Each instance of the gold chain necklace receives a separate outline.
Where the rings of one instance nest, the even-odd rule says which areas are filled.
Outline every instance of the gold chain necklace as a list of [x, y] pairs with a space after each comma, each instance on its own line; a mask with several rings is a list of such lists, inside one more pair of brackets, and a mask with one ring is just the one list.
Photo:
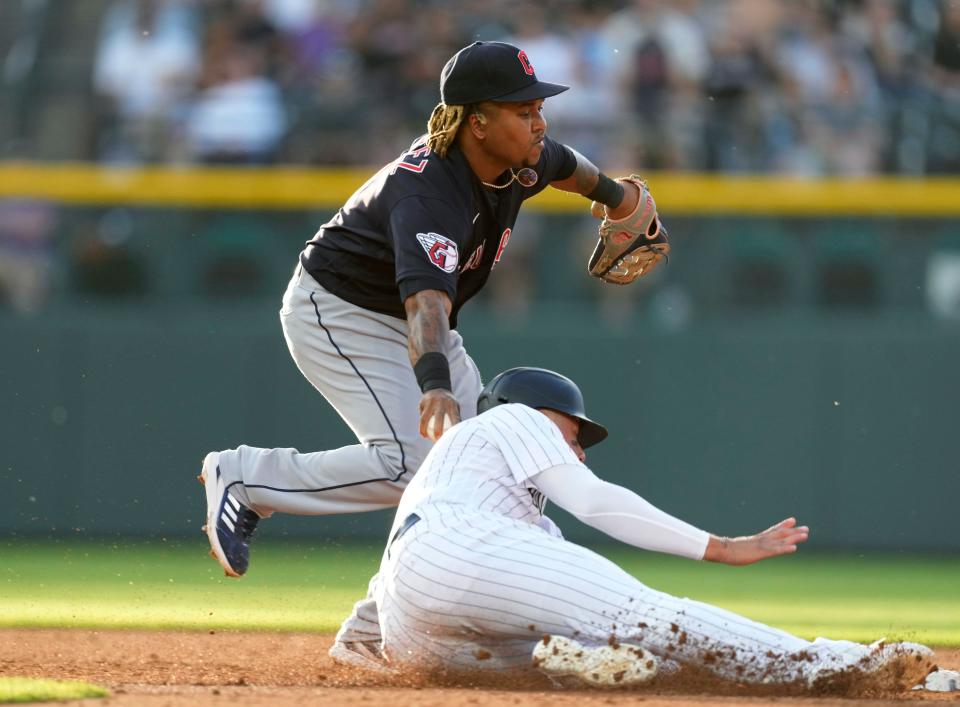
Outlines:
[[516, 180], [523, 186], [528, 188], [534, 186], [538, 180], [538, 176], [535, 170], [525, 167], [516, 172], [511, 168], [511, 178], [505, 185], [498, 185], [485, 182], [480, 182], [484, 185], [496, 189], [503, 189], [508, 187]]

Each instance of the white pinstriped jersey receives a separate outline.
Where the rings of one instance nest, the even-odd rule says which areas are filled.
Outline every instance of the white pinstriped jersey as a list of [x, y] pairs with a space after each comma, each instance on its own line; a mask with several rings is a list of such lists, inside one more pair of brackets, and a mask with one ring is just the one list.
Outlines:
[[433, 505], [455, 505], [464, 510], [491, 513], [532, 523], [540, 519], [546, 499], [529, 479], [540, 472], [561, 464], [582, 465], [563, 437], [556, 424], [539, 411], [521, 404], [506, 404], [495, 407], [479, 416], [462, 422], [447, 431], [431, 451], [404, 494], [397, 513], [398, 522], [411, 513], [420, 512]]

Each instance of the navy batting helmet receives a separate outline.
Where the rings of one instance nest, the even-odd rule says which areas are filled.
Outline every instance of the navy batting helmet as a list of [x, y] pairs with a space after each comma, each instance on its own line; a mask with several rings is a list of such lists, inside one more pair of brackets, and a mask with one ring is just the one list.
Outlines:
[[577, 440], [584, 449], [603, 441], [608, 435], [607, 429], [586, 416], [583, 397], [579, 388], [571, 379], [550, 370], [532, 367], [515, 367], [496, 375], [484, 388], [478, 399], [478, 414], [498, 405], [508, 403], [519, 403], [535, 408], [546, 408], [570, 415], [581, 421]]

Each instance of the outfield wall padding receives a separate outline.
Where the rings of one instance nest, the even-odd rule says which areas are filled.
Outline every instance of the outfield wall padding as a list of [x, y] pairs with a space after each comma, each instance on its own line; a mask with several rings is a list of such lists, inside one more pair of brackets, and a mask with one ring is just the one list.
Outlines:
[[[588, 463], [602, 476], [629, 486], [661, 507], [707, 529], [730, 536], [755, 531], [791, 514], [812, 527], [810, 545], [825, 548], [873, 548], [959, 551], [960, 445], [957, 408], [960, 327], [904, 316], [773, 317], [687, 323], [683, 328], [611, 327], [586, 308], [541, 306], [523, 326], [509, 326], [478, 305], [464, 315], [461, 330], [485, 377], [516, 364], [551, 366], [578, 380], [586, 393], [590, 414], [611, 428], [610, 440], [590, 452]], [[296, 371], [281, 336], [274, 297], [233, 302], [174, 304], [147, 300], [120, 305], [77, 301], [32, 318], [0, 314], [0, 430], [0, 531], [6, 536], [182, 536], [199, 533], [205, 504], [195, 477], [205, 451], [241, 444], [323, 449], [352, 443], [350, 431]], [[263, 536], [379, 538], [384, 534], [390, 515], [381, 513], [326, 519], [276, 517], [263, 525]], [[562, 522], [569, 537], [582, 540], [598, 536], [577, 522]]]

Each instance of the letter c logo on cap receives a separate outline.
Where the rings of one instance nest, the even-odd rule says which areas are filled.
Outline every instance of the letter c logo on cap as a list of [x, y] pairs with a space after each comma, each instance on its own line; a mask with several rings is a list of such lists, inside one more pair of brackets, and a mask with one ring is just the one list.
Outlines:
[[518, 54], [518, 58], [524, 70], [527, 75], [534, 75], [534, 68], [530, 62], [525, 52], [521, 50]]

